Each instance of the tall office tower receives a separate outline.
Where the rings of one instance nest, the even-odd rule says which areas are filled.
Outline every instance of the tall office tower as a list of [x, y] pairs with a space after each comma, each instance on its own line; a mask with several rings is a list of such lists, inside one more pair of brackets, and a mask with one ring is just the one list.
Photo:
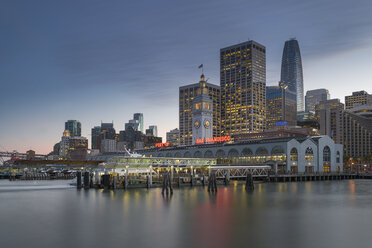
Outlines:
[[315, 106], [321, 102], [321, 101], [325, 101], [330, 99], [330, 95], [328, 90], [326, 89], [316, 89], [314, 90], [310, 90], [306, 92], [305, 101], [305, 111], [308, 112], [315, 112]]
[[179, 129], [175, 128], [177, 129], [174, 129], [166, 133], [166, 142], [170, 144], [170, 146], [179, 146], [180, 144], [180, 133]]
[[81, 136], [81, 123], [79, 121], [75, 120], [67, 120], [69, 121], [65, 122], [65, 130], [68, 130], [70, 132], [70, 136], [74, 137], [75, 136]]
[[301, 57], [298, 41], [294, 38], [285, 42], [285, 45], [283, 51], [281, 70], [281, 82], [287, 85], [292, 92], [296, 92], [297, 96], [297, 111], [300, 112], [305, 110], [304, 103], [304, 96], [303, 73]]
[[91, 129], [91, 149], [100, 149], [100, 140], [101, 128], [100, 126], [96, 126]]
[[200, 80], [196, 95], [193, 101], [192, 114], [192, 121], [193, 125], [192, 132], [192, 144], [197, 144], [197, 140], [203, 140], [213, 138], [213, 102], [208, 93], [208, 88], [207, 88], [204, 75], [201, 75], [201, 80]]
[[264, 46], [251, 40], [246, 42], [224, 48], [220, 50], [220, 75], [221, 97], [221, 116], [224, 135], [232, 135], [256, 132], [262, 132], [266, 126], [265, 118], [266, 104], [266, 50]]
[[331, 137], [334, 141], [334, 142], [338, 144], [342, 144], [343, 138], [343, 129], [342, 120], [343, 116], [344, 104], [341, 103], [339, 99], [329, 99], [331, 100], [321, 101], [316, 107], [316, 117], [319, 121], [320, 127], [320, 135], [327, 135]]
[[372, 104], [372, 95], [367, 93], [366, 91], [360, 91], [356, 92], [353, 92], [351, 96], [345, 96], [345, 107], [346, 109], [350, 109], [360, 105]]
[[[179, 87], [179, 118], [180, 140], [180, 145], [192, 145], [192, 129], [193, 125], [192, 118], [192, 108], [194, 99], [197, 94], [197, 90], [200, 88], [199, 83], [196, 83], [185, 86]], [[213, 137], [217, 137], [221, 136], [221, 108], [220, 87], [216, 85], [211, 84], [206, 81], [205, 84], [208, 91], [208, 94], [213, 103]]]
[[116, 137], [116, 132], [113, 126], [113, 123], [101, 123], [101, 140], [106, 139], [115, 139]]
[[157, 127], [156, 125], [152, 125], [147, 129], [146, 130], [146, 135], [157, 137], [158, 135]]
[[267, 128], [270, 129], [278, 125], [296, 126], [297, 123], [296, 116], [297, 111], [296, 110], [297, 105], [296, 104], [296, 94], [288, 89], [288, 86], [282, 85], [284, 84], [279, 84], [279, 86], [266, 86], [266, 118]]
[[135, 113], [133, 119], [133, 120], [137, 121], [138, 125], [138, 131], [142, 131], [140, 132], [144, 133], [144, 118], [143, 113]]

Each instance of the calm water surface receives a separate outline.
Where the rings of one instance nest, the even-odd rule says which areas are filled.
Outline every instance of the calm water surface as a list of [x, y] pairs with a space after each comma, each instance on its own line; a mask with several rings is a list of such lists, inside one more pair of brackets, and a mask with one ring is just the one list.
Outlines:
[[372, 180], [363, 180], [257, 184], [254, 193], [247, 193], [241, 184], [236, 183], [226, 188], [220, 188], [217, 194], [210, 194], [202, 187], [175, 189], [172, 197], [162, 197], [160, 189], [132, 189], [127, 191], [77, 190], [68, 186], [68, 181], [12, 182], [0, 180], [0, 247], [141, 247], [318, 247], [372, 247]]

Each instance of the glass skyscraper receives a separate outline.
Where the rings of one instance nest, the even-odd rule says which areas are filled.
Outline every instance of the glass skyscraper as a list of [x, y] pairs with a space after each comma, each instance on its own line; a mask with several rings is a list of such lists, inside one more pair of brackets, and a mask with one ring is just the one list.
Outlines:
[[70, 132], [70, 136], [74, 137], [77, 136], [81, 136], [81, 123], [79, 121], [75, 120], [67, 120], [69, 121], [65, 122], [65, 130], [68, 130]]
[[287, 41], [286, 40], [283, 52], [281, 70], [281, 83], [287, 85], [289, 90], [296, 93], [297, 103], [297, 112], [303, 111], [305, 110], [304, 99], [303, 73], [301, 57], [298, 41], [295, 39], [291, 39]]

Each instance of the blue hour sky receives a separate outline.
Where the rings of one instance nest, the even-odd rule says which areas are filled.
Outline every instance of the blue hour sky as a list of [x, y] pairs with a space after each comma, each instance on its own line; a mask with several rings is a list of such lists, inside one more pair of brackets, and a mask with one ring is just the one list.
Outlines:
[[304, 1], [292, 0], [215, 0], [211, 1], [193, 0], [183, 1], [169, 0], [165, 1], [143, 0], [124, 1], [90, 0], [66, 0], [62, 1], [44, 0], [1, 0], [0, 5], [0, 150], [17, 150], [21, 152], [32, 149], [39, 153], [50, 153], [54, 144], [60, 140], [66, 119], [76, 119], [82, 122], [82, 134], [90, 139], [90, 128], [102, 122], [113, 122], [117, 131], [124, 129], [124, 123], [131, 119], [134, 112], [143, 112], [146, 126], [156, 124], [162, 137], [171, 129], [178, 127], [178, 86], [198, 82], [200, 75], [197, 66], [203, 62], [205, 75], [211, 83], [219, 84], [219, 49], [231, 45], [251, 39], [265, 45], [267, 49], [267, 85], [273, 85], [279, 80], [282, 49], [286, 40], [294, 36], [299, 40], [302, 56], [305, 91], [318, 88], [328, 88], [332, 98], [339, 98], [344, 102], [344, 96], [361, 89], [372, 93], [371, 75], [372, 61], [372, 0], [337, 1], [321, 0]]

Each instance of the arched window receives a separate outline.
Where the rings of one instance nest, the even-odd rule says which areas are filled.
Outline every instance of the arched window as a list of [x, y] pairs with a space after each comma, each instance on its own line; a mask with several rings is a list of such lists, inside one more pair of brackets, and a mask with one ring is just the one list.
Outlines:
[[194, 154], [194, 158], [201, 158], [202, 157], [202, 153], [200, 151], [196, 151]]
[[214, 157], [212, 151], [208, 150], [207, 150], [204, 155], [204, 158], [213, 158]]
[[230, 151], [229, 149], [228, 156], [229, 157], [238, 157], [239, 156], [239, 152], [235, 149], [231, 149]]
[[252, 150], [248, 148], [244, 148], [241, 154], [243, 157], [252, 156], [253, 154]]
[[175, 155], [176, 158], [181, 158], [182, 156], [180, 152], [176, 152]]
[[329, 147], [327, 146], [325, 146], [323, 150], [323, 161], [326, 162], [330, 162], [331, 160], [331, 152]]
[[268, 155], [268, 150], [267, 149], [263, 147], [259, 147], [256, 151], [256, 155]]
[[219, 149], [216, 153], [216, 157], [218, 158], [222, 158], [225, 157], [225, 152], [224, 151], [220, 149], [220, 151]]
[[293, 161], [298, 161], [298, 152], [296, 148], [292, 148], [290, 152], [290, 160]]
[[271, 155], [280, 155], [285, 153], [283, 148], [280, 146], [276, 146], [272, 148]]
[[314, 161], [314, 156], [313, 149], [310, 147], [308, 147], [305, 152], [305, 161]]
[[184, 158], [191, 158], [191, 153], [187, 151], [187, 152], [184, 153]]

